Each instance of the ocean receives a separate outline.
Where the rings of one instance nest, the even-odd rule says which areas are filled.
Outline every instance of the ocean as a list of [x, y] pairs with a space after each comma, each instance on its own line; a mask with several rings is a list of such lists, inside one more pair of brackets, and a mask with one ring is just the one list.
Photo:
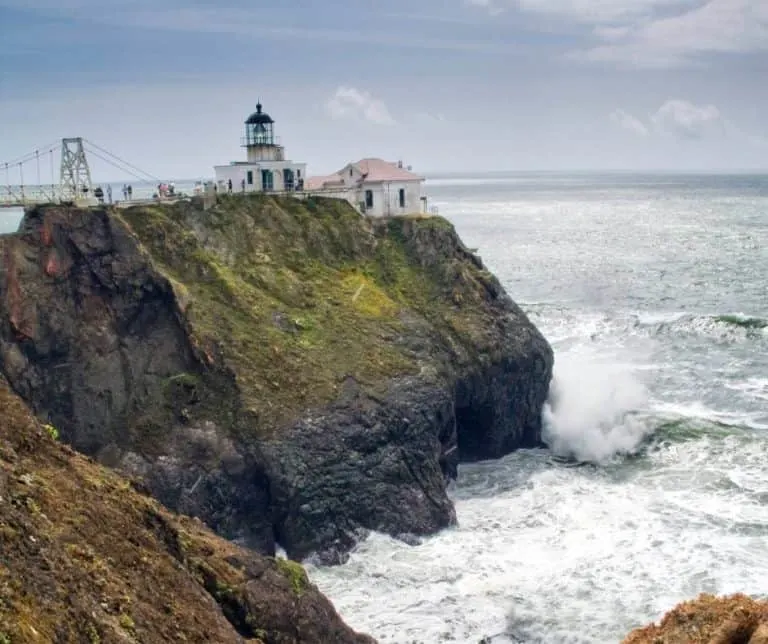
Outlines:
[[495, 274], [552, 343], [556, 362], [552, 396], [544, 412], [546, 437], [553, 449], [520, 451], [498, 461], [461, 466], [451, 491], [460, 524], [412, 547], [378, 534], [361, 543], [345, 566], [309, 569], [311, 579], [330, 597], [348, 624], [390, 644], [472, 643], [579, 644], [616, 643], [633, 628], [657, 619], [674, 605], [701, 592], [768, 595], [768, 205], [768, 176], [587, 175], [522, 174], [433, 179], [426, 184], [432, 202]]
[[[588, 644], [616, 643], [634, 627], [659, 618], [676, 603], [702, 592], [768, 594], [768, 176], [516, 174], [433, 178], [426, 183], [432, 204], [455, 225], [466, 244], [477, 252], [554, 346], [556, 363], [551, 400], [544, 411], [546, 437], [553, 449], [520, 451], [498, 461], [461, 466], [451, 491], [460, 524], [413, 547], [377, 534], [359, 545], [346, 565], [328, 568], [307, 566], [312, 580], [331, 598], [347, 623], [389, 644], [463, 643]], [[5, 212], [0, 228], [14, 231], [19, 215]]]

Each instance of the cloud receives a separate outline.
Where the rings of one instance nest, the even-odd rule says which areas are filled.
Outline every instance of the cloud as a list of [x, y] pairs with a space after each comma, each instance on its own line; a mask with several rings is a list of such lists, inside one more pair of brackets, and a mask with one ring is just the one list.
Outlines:
[[[106, 12], [96, 10], [98, 0], [62, 0], [60, 7], [56, 0], [30, 0], [34, 13], [46, 13], [53, 16], [64, 15], [88, 24], [104, 25], [163, 31], [229, 35], [261, 41], [265, 39], [359, 44], [397, 48], [494, 54], [521, 54], [531, 49], [525, 45], [515, 42], [494, 42], [483, 39], [468, 39], [460, 34], [454, 34], [450, 37], [432, 37], [376, 28], [376, 16], [367, 20], [368, 28], [323, 27], [310, 23], [301, 24], [291, 15], [286, 16], [284, 12], [266, 12], [258, 8], [229, 6], [207, 7], [194, 5], [185, 0], [164, 0], [164, 6], [153, 6], [152, 0], [115, 0], [117, 6]], [[26, 0], [0, 0], [0, 6], [26, 8]], [[444, 17], [432, 22], [451, 22], [450, 17]]]
[[672, 99], [667, 101], [652, 115], [651, 120], [658, 131], [684, 139], [699, 139], [711, 133], [724, 133], [724, 123], [719, 109], [713, 105], [703, 105], [699, 106], [684, 100]]
[[680, 66], [692, 63], [706, 53], [734, 54], [764, 51], [768, 50], [768, 5], [762, 0], [711, 0], [706, 4], [681, 14], [632, 25], [623, 36], [583, 52], [583, 57], [588, 60], [627, 63], [637, 66], [652, 67]]
[[361, 120], [380, 125], [390, 125], [395, 123], [386, 105], [380, 100], [373, 97], [370, 93], [350, 87], [340, 86], [326, 104], [326, 109], [333, 119], [341, 119]]
[[487, 10], [490, 15], [494, 16], [501, 13], [505, 10], [497, 4], [494, 0], [464, 0], [467, 5], [479, 7]]
[[518, 7], [523, 11], [542, 14], [554, 18], [574, 21], [587, 24], [608, 24], [648, 18], [658, 11], [667, 10], [700, 4], [700, 0], [517, 0]]
[[613, 122], [622, 128], [631, 132], [639, 136], [648, 136], [649, 130], [647, 126], [642, 123], [639, 119], [621, 109], [616, 109], [611, 113], [610, 118]]
[[[649, 68], [684, 66], [700, 63], [707, 54], [741, 54], [768, 51], [768, 2], [764, 0], [516, 0], [520, 12], [537, 15], [541, 19], [573, 24], [575, 28], [592, 26], [585, 45], [568, 53], [567, 58], [583, 61], [618, 64], [622, 66], [644, 67]], [[474, 0], [481, 4], [487, 0]]]
[[725, 135], [729, 131], [734, 132], [738, 130], [734, 126], [726, 122], [718, 108], [712, 104], [698, 105], [682, 99], [668, 99], [650, 116], [647, 126], [643, 121], [631, 114], [621, 109], [614, 110], [610, 115], [611, 121], [620, 127], [642, 137], [653, 135], [671, 136], [683, 140], [690, 140], [699, 139], [712, 135]]

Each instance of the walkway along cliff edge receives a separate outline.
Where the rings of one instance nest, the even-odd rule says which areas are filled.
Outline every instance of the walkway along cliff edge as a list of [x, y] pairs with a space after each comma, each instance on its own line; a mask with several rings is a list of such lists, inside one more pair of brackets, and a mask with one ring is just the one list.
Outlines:
[[63, 442], [135, 478], [169, 508], [201, 519], [223, 536], [272, 555], [278, 543], [296, 560], [315, 553], [321, 562], [338, 562], [368, 529], [397, 536], [430, 534], [457, 521], [445, 489], [459, 462], [499, 457], [517, 448], [541, 445], [541, 410], [548, 393], [553, 361], [551, 347], [478, 258], [465, 247], [449, 222], [437, 217], [364, 218], [340, 200], [312, 198], [305, 201], [257, 194], [220, 198], [208, 211], [195, 201], [112, 210], [49, 206], [28, 210], [17, 234], [0, 237], [0, 303], [0, 367], [11, 386], [43, 420], [58, 427]]

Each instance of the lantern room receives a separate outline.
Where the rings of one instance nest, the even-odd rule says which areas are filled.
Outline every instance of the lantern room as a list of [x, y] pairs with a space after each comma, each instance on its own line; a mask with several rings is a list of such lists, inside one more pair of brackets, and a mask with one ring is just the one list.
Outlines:
[[256, 111], [249, 116], [245, 122], [245, 136], [242, 141], [242, 147], [246, 148], [248, 161], [276, 161], [284, 159], [284, 150], [276, 141], [274, 133], [274, 121], [268, 114], [263, 111], [263, 107], [259, 101], [256, 107]]
[[245, 123], [246, 127], [246, 134], [244, 142], [245, 147], [253, 145], [274, 145], [274, 121], [269, 115], [263, 112], [261, 103], [258, 103], [255, 112], [249, 116]]

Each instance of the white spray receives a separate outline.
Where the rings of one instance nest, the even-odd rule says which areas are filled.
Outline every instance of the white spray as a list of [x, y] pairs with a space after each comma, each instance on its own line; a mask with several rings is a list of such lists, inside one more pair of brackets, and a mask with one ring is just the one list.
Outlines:
[[627, 364], [605, 363], [588, 354], [569, 352], [557, 357], [550, 396], [543, 413], [544, 426], [543, 437], [555, 454], [583, 461], [602, 463], [619, 453], [633, 453], [652, 429], [649, 424], [632, 413], [642, 409], [647, 401], [647, 393], [636, 369]]

